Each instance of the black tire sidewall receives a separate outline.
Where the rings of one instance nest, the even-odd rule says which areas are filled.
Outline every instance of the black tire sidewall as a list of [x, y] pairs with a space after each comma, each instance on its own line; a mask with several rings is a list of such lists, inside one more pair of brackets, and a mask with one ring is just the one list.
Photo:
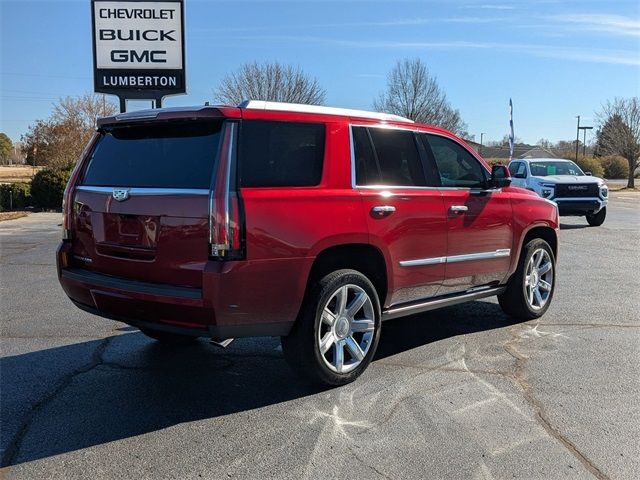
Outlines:
[[591, 215], [587, 215], [586, 218], [590, 226], [599, 226], [603, 224], [605, 220], [607, 207], [603, 207], [598, 213]]

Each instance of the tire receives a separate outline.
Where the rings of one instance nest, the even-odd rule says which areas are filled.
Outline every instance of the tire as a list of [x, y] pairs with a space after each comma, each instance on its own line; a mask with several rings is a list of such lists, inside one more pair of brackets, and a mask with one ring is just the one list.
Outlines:
[[281, 339], [285, 359], [294, 371], [312, 383], [333, 386], [345, 385], [353, 381], [366, 369], [374, 355], [378, 344], [381, 327], [381, 309], [377, 293], [373, 285], [366, 276], [354, 270], [344, 269], [332, 272], [310, 287], [292, 331]]
[[[552, 249], [546, 241], [537, 238], [530, 241], [523, 247], [516, 271], [508, 282], [505, 292], [498, 296], [499, 303], [505, 313], [510, 316], [522, 320], [529, 320], [541, 317], [547, 310], [551, 303], [555, 287], [555, 259]], [[536, 272], [532, 279], [532, 270]]]
[[596, 226], [600, 226], [604, 223], [606, 216], [606, 207], [603, 207], [598, 213], [594, 214], [586, 215], [587, 223], [588, 221], [589, 225], [594, 227]]
[[198, 337], [194, 336], [177, 334], [163, 331], [144, 328], [138, 328], [142, 333], [148, 337], [167, 345], [187, 345], [193, 343], [197, 341]]

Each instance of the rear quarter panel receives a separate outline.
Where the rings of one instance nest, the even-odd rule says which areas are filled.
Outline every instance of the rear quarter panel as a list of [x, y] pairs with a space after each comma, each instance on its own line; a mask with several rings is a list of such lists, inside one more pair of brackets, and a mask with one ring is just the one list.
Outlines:
[[[327, 123], [324, 166], [320, 185], [312, 187], [242, 188], [240, 192], [244, 211], [246, 260], [241, 262], [227, 262], [226, 268], [232, 269], [234, 274], [226, 276], [227, 282], [218, 282], [217, 291], [211, 296], [217, 300], [216, 314], [225, 318], [225, 322], [238, 325], [254, 323], [257, 318], [262, 322], [289, 322], [295, 319], [303, 299], [310, 270], [316, 256], [325, 248], [346, 243], [368, 243], [367, 225], [360, 196], [350, 185], [350, 166], [347, 122], [334, 121]], [[253, 117], [260, 118], [252, 111]]]

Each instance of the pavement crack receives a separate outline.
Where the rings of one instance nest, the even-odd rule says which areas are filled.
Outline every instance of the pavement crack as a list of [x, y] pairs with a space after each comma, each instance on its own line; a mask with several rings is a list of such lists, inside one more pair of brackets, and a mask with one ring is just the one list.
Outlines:
[[509, 332], [512, 338], [503, 345], [504, 350], [515, 359], [515, 373], [513, 377], [522, 390], [525, 401], [532, 407], [535, 413], [534, 418], [551, 437], [555, 439], [593, 475], [600, 480], [609, 480], [609, 477], [603, 472], [570, 440], [556, 427], [552, 424], [546, 413], [544, 406], [535, 396], [533, 386], [528, 383], [526, 376], [526, 367], [529, 358], [518, 350], [517, 345], [522, 340], [522, 336], [517, 333], [518, 326], [511, 328]]
[[0, 467], [8, 467], [14, 464], [19, 456], [23, 441], [31, 427], [38, 414], [58, 396], [63, 391], [70, 385], [74, 378], [90, 371], [103, 363], [103, 355], [110, 342], [115, 337], [111, 336], [103, 339], [92, 354], [91, 361], [79, 367], [62, 377], [58, 383], [41, 397], [38, 401], [34, 403], [24, 417], [20, 427], [5, 450], [0, 463]]
[[364, 466], [372, 470], [379, 476], [386, 479], [391, 480], [391, 477], [390, 477], [381, 471], [373, 465], [367, 462], [359, 456], [349, 444], [346, 444], [347, 448], [354, 458], [360, 463]]

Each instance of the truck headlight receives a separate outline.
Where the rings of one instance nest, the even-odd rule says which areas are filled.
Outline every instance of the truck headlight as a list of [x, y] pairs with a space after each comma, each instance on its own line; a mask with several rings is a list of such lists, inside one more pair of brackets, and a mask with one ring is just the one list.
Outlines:
[[603, 199], [608, 197], [608, 186], [606, 185], [601, 185], [600, 188], [600, 195]]
[[541, 189], [541, 196], [548, 199], [553, 197], [554, 195], [555, 189], [553, 184], [542, 184]]

